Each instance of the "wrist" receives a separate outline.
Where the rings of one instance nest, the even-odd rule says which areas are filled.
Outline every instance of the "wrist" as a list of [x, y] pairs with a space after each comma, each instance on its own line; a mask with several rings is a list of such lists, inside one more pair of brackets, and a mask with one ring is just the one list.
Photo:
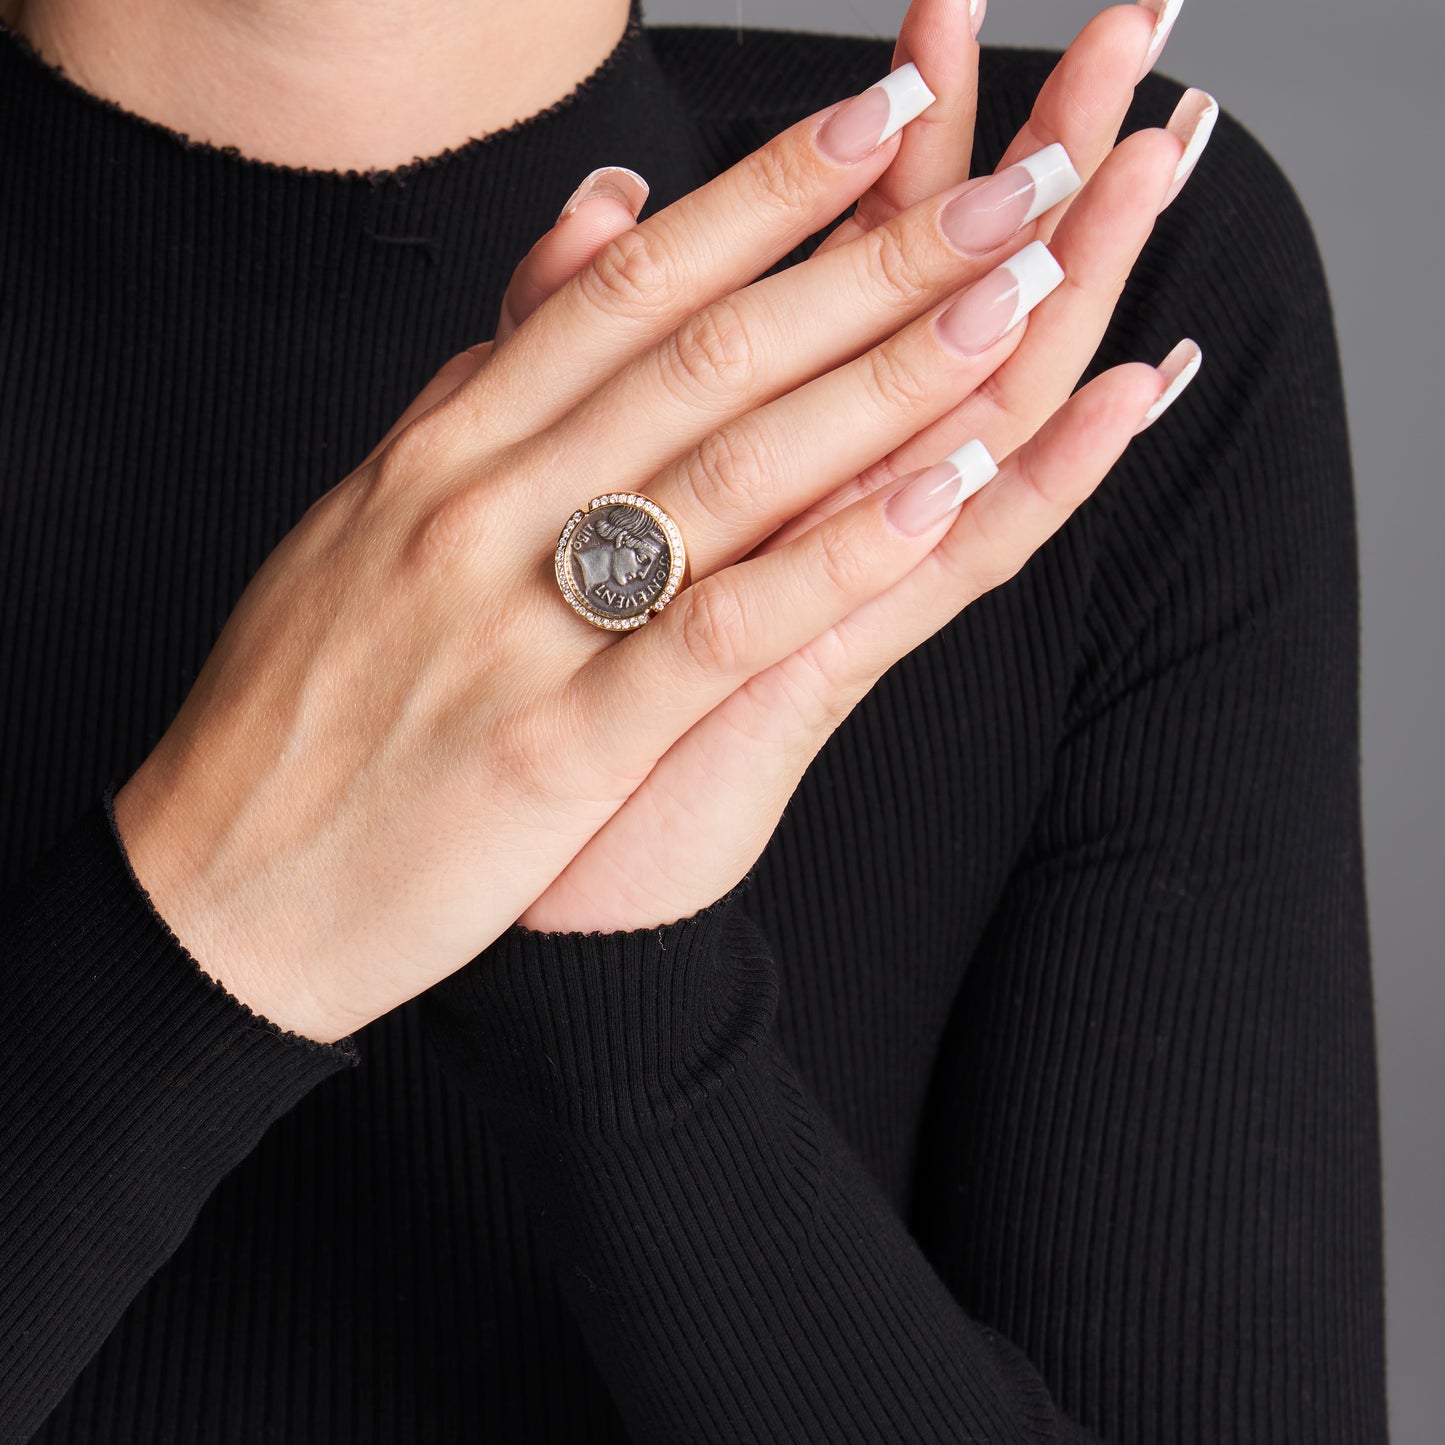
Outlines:
[[116, 835], [136, 886], [172, 938], [204, 974], [244, 1008], [283, 1031], [318, 1043], [332, 1044], [346, 1037], [361, 1021], [342, 1021], [319, 997], [298, 969], [268, 956], [228, 906], [225, 887], [204, 865], [210, 850], [201, 839], [201, 832], [186, 825], [175, 800], [184, 795], [176, 780], [161, 780], [159, 763], [150, 758], [114, 794], [111, 812]]

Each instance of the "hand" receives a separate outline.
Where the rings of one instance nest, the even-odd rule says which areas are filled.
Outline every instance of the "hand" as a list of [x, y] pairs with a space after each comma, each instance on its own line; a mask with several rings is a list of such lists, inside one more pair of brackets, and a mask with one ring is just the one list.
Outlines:
[[[1016, 353], [946, 416], [781, 528], [754, 551], [759, 556], [972, 437], [982, 437], [999, 457], [1015, 452], [1002, 477], [966, 506], [942, 544], [896, 586], [740, 689], [673, 746], [633, 796], [519, 920], [541, 930], [610, 930], [651, 926], [688, 916], [727, 892], [756, 861], [813, 756], [883, 673], [988, 588], [1010, 576], [1087, 496], [1143, 411], [1198, 353], [1185, 347], [1161, 369], [1126, 368], [1101, 378], [1059, 411], [1097, 346], [1123, 283], [1158, 211], [1173, 195], [1174, 171], [1199, 109], [1193, 92], [1169, 138], [1155, 132], [1133, 137], [1104, 163], [1141, 72], [1156, 59], [1153, 14], [1131, 5], [1096, 15], [1067, 52], [998, 170], [1058, 140], [1093, 180], [1039, 221], [1072, 284], [1043, 303]], [[899, 155], [850, 220], [835, 230], [814, 256], [894, 219], [910, 192], [899, 166], [947, 104], [941, 102], [906, 132]], [[955, 75], [962, 103], [947, 114], [953, 142], [936, 147], [914, 181], [921, 187], [971, 134], [973, 51]], [[899, 42], [917, 20], [920, 33], [954, 42], [943, 21], [963, 7], [917, 0]], [[1046, 434], [1023, 446], [1052, 415]]]
[[[823, 149], [836, 107], [795, 127], [730, 172], [606, 248], [479, 368], [476, 354], [454, 358], [427, 390], [440, 396], [303, 516], [247, 589], [172, 728], [116, 799], [117, 821], [138, 874], [171, 925], [213, 975], [270, 1018], [318, 1038], [333, 1038], [379, 1015], [467, 961], [523, 909], [632, 794], [676, 740], [741, 686], [903, 576], [938, 533], [902, 534], [869, 497], [743, 569], [731, 564], [822, 491], [816, 475], [795, 496], [771, 492], [753, 516], [725, 511], [728, 496], [744, 499], [708, 439], [726, 425], [863, 352], [886, 377], [894, 354], [934, 336], [930, 402], [969, 390], [1013, 349], [1017, 334], [966, 358], [937, 345], [933, 313], [891, 337], [889, 332], [987, 269], [987, 260], [941, 245], [936, 213], [910, 214], [837, 253], [832, 269], [772, 280], [763, 303], [768, 314], [823, 317], [846, 285], [859, 295], [841, 324], [767, 335], [773, 349], [729, 368], [713, 347], [739, 286], [776, 261], [879, 175], [897, 148], [891, 141], [844, 165]], [[565, 479], [587, 467], [596, 487], [630, 486], [671, 459], [692, 459], [693, 474], [671, 507], [694, 532], [694, 585], [634, 637], [580, 634], [538, 566], [521, 560], [551, 551], [540, 502], [576, 501]], [[672, 681], [663, 706], [637, 717], [633, 672], [652, 666]], [[879, 258], [915, 252], [926, 262], [904, 289]], [[746, 607], [768, 622], [739, 634], [730, 620]], [[632, 649], [620, 676], [606, 662], [623, 643]], [[517, 551], [498, 558], [487, 538], [515, 539]]]
[[[746, 681], [789, 655], [906, 574], [942, 532], [904, 533], [887, 522], [880, 497], [867, 498], [766, 557], [733, 564], [850, 471], [830, 455], [794, 485], [754, 496], [708, 437], [778, 398], [796, 396], [820, 433], [826, 420], [806, 388], [851, 358], [872, 355], [880, 379], [906, 351], [928, 369], [928, 399], [880, 417], [865, 449], [877, 455], [904, 439], [900, 425], [942, 410], [1001, 362], [1015, 338], [966, 356], [941, 344], [929, 313], [994, 263], [950, 247], [926, 205], [754, 293], [737, 293], [872, 186], [897, 151], [897, 137], [877, 144], [890, 92], [879, 89], [806, 119], [707, 185], [612, 241], [489, 355], [455, 357], [428, 389], [440, 396], [306, 511], [248, 585], [171, 727], [114, 801], [122, 841], [155, 906], [204, 969], [260, 1014], [315, 1039], [335, 1039], [384, 1013], [472, 959], [554, 881], [680, 738]], [[640, 630], [625, 636], [586, 627], [558, 598], [549, 563], [562, 519], [591, 494], [639, 486], [671, 465], [671, 481], [656, 492], [688, 532], [694, 581]], [[734, 317], [760, 348], [747, 358], [729, 352]], [[639, 708], [637, 677], [667, 681]], [[890, 257], [917, 258], [906, 284]]]

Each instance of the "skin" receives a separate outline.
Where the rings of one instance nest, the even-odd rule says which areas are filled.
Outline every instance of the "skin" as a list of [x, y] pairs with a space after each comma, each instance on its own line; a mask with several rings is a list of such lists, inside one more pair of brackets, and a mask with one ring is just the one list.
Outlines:
[[194, 138], [280, 164], [335, 170], [392, 168], [510, 125], [564, 96], [611, 51], [625, 28], [628, 0], [526, 0], [522, 25], [516, 0], [122, 0], [9, 0], [6, 20], [85, 88]]
[[[964, 187], [977, 67], [964, 0], [916, 0], [898, 41], [941, 97], [932, 111], [860, 162], [836, 165], [813, 142], [831, 106], [640, 225], [617, 199], [589, 200], [532, 251], [509, 288], [503, 339], [474, 346], [445, 365], [357, 468], [311, 506], [247, 587], [171, 728], [115, 799], [117, 823], [138, 876], [181, 941], [233, 994], [282, 1026], [324, 1041], [352, 1032], [464, 965], [509, 926], [589, 930], [652, 927], [690, 915], [728, 891], [756, 861], [811, 758], [882, 673], [981, 594], [1012, 576], [1107, 474], [1165, 385], [1153, 365], [1116, 367], [1070, 397], [1169, 189], [1182, 145], [1164, 130], [1113, 143], [1149, 45], [1154, 15], [1134, 5], [1096, 15], [1069, 51], [1004, 163], [1060, 140], [1089, 184], [1070, 202], [984, 257], [959, 255], [937, 227], [942, 202]], [[259, 85], [279, 110], [247, 149], [291, 165], [389, 164], [481, 132], [471, 107], [480, 75], [516, 70], [506, 123], [564, 94], [615, 42], [626, 7], [571, 6], [575, 19], [605, 7], [616, 24], [602, 37], [525, 73], [526, 42], [498, 61], [506, 17], [485, 4], [462, 6], [480, 39], [454, 90], [448, 63], [368, 49], [401, 12], [425, 29], [448, 5], [131, 3], [127, 18], [165, 16], [191, 72], [185, 90], [145, 89], [167, 67], [88, 46], [93, 0], [40, 0], [23, 24], [42, 52], [144, 114], [147, 100], [192, 108], [176, 128], [226, 144]], [[693, 582], [638, 632], [618, 636], [587, 627], [558, 598], [549, 560], [583, 460], [598, 490], [644, 490], [675, 516], [688, 540]], [[932, 322], [955, 295], [1030, 240], [1046, 236], [1069, 279], [1027, 321], [981, 356], [964, 358], [941, 344]], [[882, 507], [894, 483], [977, 436], [1003, 467], [961, 510], [915, 539], [892, 528]], [[857, 200], [857, 214], [809, 262], [758, 282], [754, 278]], [[505, 522], [519, 544], [505, 585], [479, 587], [487, 537]], [[405, 92], [423, 74], [432, 103], [371, 130], [373, 95]], [[327, 17], [326, 45], [286, 72], [271, 23], [304, 47], [312, 16]], [[197, 82], [217, 25], [235, 41], [209, 85]], [[350, 104], [363, 55], [371, 92]], [[638, 678], [666, 681], [637, 706]]]

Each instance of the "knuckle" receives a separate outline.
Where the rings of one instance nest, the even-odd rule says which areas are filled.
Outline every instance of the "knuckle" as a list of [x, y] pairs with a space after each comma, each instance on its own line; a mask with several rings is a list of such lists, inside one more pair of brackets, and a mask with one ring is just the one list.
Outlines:
[[813, 180], [797, 150], [788, 148], [781, 144], [770, 144], [753, 153], [750, 159], [751, 178], [760, 203], [786, 213], [800, 212], [808, 208], [813, 196]]
[[868, 392], [883, 418], [894, 418], [900, 411], [907, 413], [922, 409], [930, 399], [931, 391], [928, 378], [893, 345], [883, 345], [868, 353]]
[[842, 600], [851, 600], [870, 594], [873, 589], [870, 584], [875, 572], [872, 560], [855, 538], [846, 539], [836, 537], [820, 545], [816, 566], [823, 585], [835, 597]]
[[743, 318], [733, 303], [724, 299], [690, 316], [666, 341], [659, 352], [663, 376], [669, 390], [688, 399], [726, 399], [745, 391], [751, 374], [754, 356], [753, 342]]
[[696, 448], [693, 460], [692, 494], [698, 504], [714, 522], [726, 528], [739, 519], [754, 516], [764, 483], [762, 450], [746, 426], [733, 426], [709, 433]]
[[433, 476], [452, 460], [452, 435], [449, 427], [437, 425], [431, 414], [423, 414], [412, 421], [392, 439], [374, 461], [370, 489], [380, 497], [413, 494], [423, 481]]
[[799, 718], [817, 732], [830, 735], [842, 722], [855, 705], [850, 690], [844, 685], [850, 670], [847, 646], [837, 628], [833, 627], [801, 648], [795, 656], [801, 674], [796, 687], [795, 709]]
[[[840, 725], [856, 703], [857, 689], [853, 681], [847, 645], [835, 626], [808, 643], [778, 664], [756, 675], [742, 686], [756, 701], [758, 715], [768, 720], [768, 732], [760, 741], [769, 741], [802, 769], [818, 748]], [[789, 723], [779, 740], [776, 719]]]
[[427, 574], [455, 566], [459, 554], [468, 555], [486, 534], [489, 500], [485, 487], [469, 486], [450, 492], [426, 507], [412, 528], [403, 548], [402, 559], [406, 571]]
[[889, 225], [876, 227], [863, 237], [862, 260], [865, 267], [865, 282], [888, 303], [896, 307], [916, 306], [927, 289], [927, 277], [921, 260], [904, 242], [903, 238]]
[[701, 671], [729, 676], [745, 671], [749, 627], [746, 609], [737, 591], [723, 579], [725, 574], [713, 574], [686, 589], [680, 596], [688, 602], [678, 623], [678, 645], [688, 664]]
[[535, 704], [524, 704], [509, 709], [489, 730], [485, 758], [490, 781], [517, 796], [533, 797], [556, 788], [559, 782], [558, 763], [561, 751], [556, 745], [554, 721], [546, 710]]
[[991, 436], [1006, 438], [1012, 446], [1033, 434], [1040, 420], [1036, 413], [1040, 404], [1031, 400], [1025, 387], [1017, 386], [1009, 368], [1005, 367], [990, 374], [975, 389], [970, 403], [986, 412]]
[[949, 593], [966, 598], [965, 605], [1008, 581], [1022, 568], [1027, 555], [1021, 554], [1011, 528], [1016, 525], [1011, 518], [1002, 514], [1011, 509], [994, 509], [985, 507], [971, 512], [968, 546], [956, 548], [938, 548], [932, 555], [937, 565], [943, 568]]
[[584, 296], [589, 303], [608, 315], [653, 314], [666, 305], [673, 292], [677, 269], [675, 258], [655, 231], [639, 227], [624, 232], [604, 246], [580, 275], [579, 282]]

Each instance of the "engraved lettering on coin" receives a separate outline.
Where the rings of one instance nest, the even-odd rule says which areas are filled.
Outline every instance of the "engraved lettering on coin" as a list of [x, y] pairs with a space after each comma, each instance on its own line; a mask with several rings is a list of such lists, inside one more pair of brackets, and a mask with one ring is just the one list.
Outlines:
[[568, 543], [570, 576], [581, 597], [599, 614], [618, 618], [631, 617], [647, 610], [657, 599], [666, 585], [671, 564], [671, 552], [665, 533], [651, 513], [628, 503], [612, 503], [595, 509], [575, 528]]

